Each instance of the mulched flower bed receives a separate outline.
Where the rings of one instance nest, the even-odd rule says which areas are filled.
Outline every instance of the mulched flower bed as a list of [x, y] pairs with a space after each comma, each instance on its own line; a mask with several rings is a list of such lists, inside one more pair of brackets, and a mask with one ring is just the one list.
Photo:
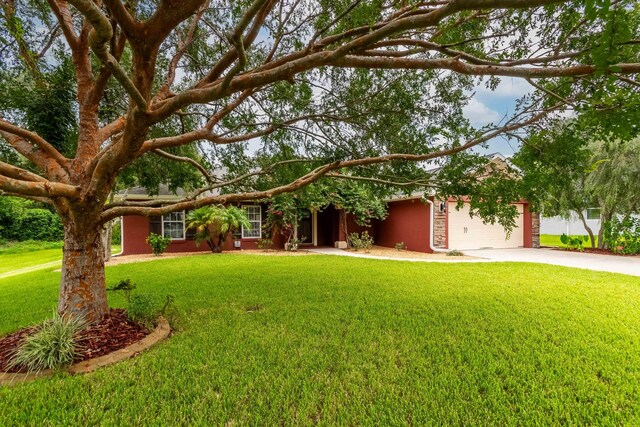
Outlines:
[[[80, 347], [75, 363], [105, 355], [128, 346], [142, 339], [151, 332], [145, 327], [132, 322], [128, 319], [125, 309], [112, 309], [104, 319], [79, 333], [77, 339]], [[19, 368], [8, 369], [11, 356], [27, 336], [37, 331], [37, 326], [20, 330], [0, 339], [0, 372], [27, 372], [23, 369]]]

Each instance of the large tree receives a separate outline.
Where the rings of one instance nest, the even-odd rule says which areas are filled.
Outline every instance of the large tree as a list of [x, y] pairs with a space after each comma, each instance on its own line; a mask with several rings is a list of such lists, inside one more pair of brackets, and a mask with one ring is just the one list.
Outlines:
[[[0, 191], [54, 205], [65, 226], [64, 257], [58, 310], [65, 313], [80, 313], [95, 321], [107, 312], [101, 229], [106, 222], [123, 215], [156, 215], [213, 204], [260, 199], [295, 190], [339, 169], [351, 167], [351, 175], [374, 179], [389, 176], [406, 176], [423, 170], [406, 162], [433, 161], [470, 149], [502, 134], [513, 135], [542, 119], [551, 110], [588, 99], [609, 86], [627, 85], [637, 91], [636, 73], [640, 72], [637, 50], [637, 12], [633, 1], [489, 0], [402, 1], [396, 0], [263, 0], [241, 1], [191, 0], [40, 0], [36, 1], [0, 0], [2, 11], [0, 34], [3, 86], [46, 93], [60, 67], [70, 64], [75, 87], [74, 132], [64, 127], [48, 135], [38, 115], [19, 104], [3, 106], [0, 112], [3, 160], [0, 164]], [[203, 174], [205, 186], [177, 202], [108, 200], [120, 174], [136, 161], [153, 162], [154, 156], [190, 165]], [[527, 78], [542, 97], [525, 97], [514, 115], [477, 130], [463, 116], [463, 108], [482, 78], [491, 89], [500, 77]], [[256, 163], [255, 151], [281, 150], [291, 148], [291, 161], [303, 161], [312, 167], [288, 183], [264, 190], [252, 188], [252, 178], [292, 165], [287, 160], [272, 165]], [[227, 158], [245, 169], [221, 182], [202, 164], [221, 165]], [[171, 150], [190, 145], [199, 147], [199, 156], [182, 155]], [[246, 190], [218, 194], [206, 191], [239, 184]]]

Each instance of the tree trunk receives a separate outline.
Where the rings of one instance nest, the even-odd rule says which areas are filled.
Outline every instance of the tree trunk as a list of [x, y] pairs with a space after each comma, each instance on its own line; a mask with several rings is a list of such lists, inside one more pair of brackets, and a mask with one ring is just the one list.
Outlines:
[[590, 238], [591, 246], [592, 248], [596, 248], [596, 245], [595, 236], [592, 229], [589, 227], [586, 219], [584, 215], [583, 211], [577, 211], [582, 223]]
[[[112, 233], [115, 220], [111, 220], [106, 223], [104, 227], [104, 242], [103, 240], [104, 248], [104, 254], [105, 256], [104, 261], [107, 262], [110, 260], [112, 253]], [[115, 194], [112, 190], [109, 197], [109, 202], [113, 203], [115, 199]]]
[[598, 235], [598, 248], [603, 249], [605, 249], [604, 239], [603, 238], [604, 228], [602, 223], [601, 222], [600, 229]]
[[345, 237], [345, 241], [347, 242], [347, 246], [351, 248], [351, 245], [348, 233], [347, 217], [347, 213], [344, 209], [340, 209], [342, 210], [339, 210], [339, 227], [343, 233]]
[[605, 249], [604, 234], [604, 227], [606, 223], [612, 220], [613, 214], [611, 213], [606, 213], [601, 211], [600, 222], [600, 227], [598, 235], [598, 248], [603, 249]]
[[206, 242], [212, 253], [216, 253], [216, 248], [215, 244], [214, 244], [212, 239], [207, 239]]
[[110, 260], [112, 253], [111, 247], [112, 235], [113, 226], [114, 222], [110, 221], [105, 225], [104, 232], [104, 239], [103, 243], [104, 251], [104, 261], [107, 262]]
[[223, 251], [224, 244], [226, 243], [226, 237], [222, 234], [224, 233], [219, 233], [217, 240], [216, 254], [217, 253], [222, 253]]
[[58, 312], [62, 314], [83, 316], [86, 320], [93, 323], [102, 319], [108, 312], [108, 306], [106, 290], [104, 259], [103, 232], [100, 226], [79, 228], [73, 224], [65, 224], [65, 234], [60, 292], [58, 304]]

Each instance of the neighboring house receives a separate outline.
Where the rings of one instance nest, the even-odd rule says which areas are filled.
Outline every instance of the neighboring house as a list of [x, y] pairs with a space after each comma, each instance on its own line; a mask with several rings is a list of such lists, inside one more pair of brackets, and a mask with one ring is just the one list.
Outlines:
[[[554, 217], [541, 217], [541, 221], [540, 230], [541, 234], [559, 235], [564, 234], [575, 236], [578, 235], [589, 235], [583, 223], [577, 214], [572, 212], [569, 218], [563, 218], [558, 216]], [[600, 208], [588, 208], [583, 213], [586, 220], [587, 224], [596, 237], [598, 235], [601, 227], [600, 218]], [[634, 214], [630, 217], [636, 218], [640, 218], [640, 214]], [[619, 218], [622, 219], [621, 215]]]
[[[541, 234], [559, 235], [563, 234], [572, 235], [587, 235], [588, 233], [583, 223], [577, 214], [572, 212], [569, 218], [563, 218], [559, 216], [553, 217], [541, 217], [541, 221], [540, 230]], [[583, 214], [589, 227], [595, 235], [598, 235], [600, 228], [600, 208], [589, 208], [584, 211]]]
[[[529, 212], [527, 202], [515, 203], [520, 214], [516, 221], [516, 227], [509, 236], [500, 225], [484, 224], [480, 218], [469, 216], [469, 204], [465, 203], [461, 210], [456, 210], [456, 200], [439, 201], [431, 197], [424, 200], [422, 194], [388, 200], [388, 217], [382, 221], [373, 221], [370, 228], [358, 226], [352, 216], [331, 206], [321, 211], [312, 211], [299, 225], [298, 236], [305, 237], [302, 246], [343, 246], [348, 233], [368, 231], [377, 245], [391, 247], [400, 242], [404, 242], [408, 250], [430, 253], [442, 249], [458, 249], [539, 247], [539, 215]], [[186, 212], [174, 212], [161, 217], [125, 216], [122, 222], [122, 251], [123, 255], [146, 253], [151, 253], [151, 248], [145, 241], [151, 231], [172, 238], [167, 252], [209, 251], [207, 245], [195, 246], [194, 231], [185, 229]], [[266, 219], [266, 204], [246, 203], [239, 205], [246, 209], [252, 226], [241, 230], [226, 242], [226, 250], [256, 249], [258, 239], [262, 237], [262, 226]], [[154, 198], [135, 188], [126, 195], [127, 199], [148, 200]], [[168, 200], [180, 197], [169, 194], [165, 188], [157, 198]], [[285, 242], [283, 236], [275, 236], [274, 247], [282, 248]], [[339, 225], [347, 223], [347, 231]]]

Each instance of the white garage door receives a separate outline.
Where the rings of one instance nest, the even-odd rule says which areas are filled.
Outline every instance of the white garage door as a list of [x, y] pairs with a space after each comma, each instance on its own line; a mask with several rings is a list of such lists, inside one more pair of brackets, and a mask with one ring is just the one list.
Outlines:
[[469, 204], [465, 203], [464, 207], [456, 211], [456, 202], [449, 202], [448, 225], [448, 245], [449, 249], [457, 249], [461, 250], [466, 249], [493, 248], [509, 248], [522, 247], [524, 238], [523, 233], [523, 204], [516, 204], [520, 216], [516, 220], [516, 228], [514, 228], [508, 238], [504, 228], [499, 224], [485, 224], [479, 216], [469, 217]]

